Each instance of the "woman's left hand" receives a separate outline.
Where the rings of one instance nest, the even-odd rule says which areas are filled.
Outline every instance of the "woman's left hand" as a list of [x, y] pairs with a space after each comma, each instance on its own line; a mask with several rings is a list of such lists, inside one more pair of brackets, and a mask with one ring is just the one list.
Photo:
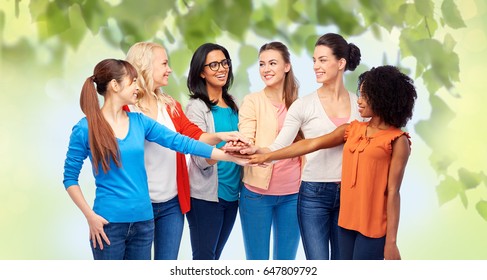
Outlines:
[[401, 258], [399, 250], [396, 244], [387, 244], [386, 242], [384, 249], [384, 259], [387, 260], [401, 260]]
[[250, 139], [245, 136], [239, 132], [237, 131], [232, 131], [230, 132], [218, 132], [217, 134], [219, 138], [223, 141], [227, 142], [231, 142], [235, 143], [240, 142], [247, 145], [251, 143]]

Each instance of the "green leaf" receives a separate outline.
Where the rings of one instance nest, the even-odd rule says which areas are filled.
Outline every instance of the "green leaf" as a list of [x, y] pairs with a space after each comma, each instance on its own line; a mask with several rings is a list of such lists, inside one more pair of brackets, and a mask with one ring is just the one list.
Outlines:
[[469, 208], [468, 207], [468, 199], [464, 190], [460, 192], [459, 191], [459, 196], [462, 203], [465, 209]]
[[175, 39], [173, 35], [171, 33], [167, 28], [164, 28], [164, 32], [166, 40], [171, 44], [175, 43]]
[[291, 34], [290, 39], [290, 46], [289, 46], [292, 50], [296, 52], [300, 52], [304, 46], [308, 51], [308, 47], [305, 43], [304, 45], [303, 42], [307, 42], [308, 38], [312, 36], [312, 44], [310, 50], [314, 50], [314, 44], [316, 40], [316, 36], [317, 32], [316, 30], [316, 26], [311, 24], [306, 24], [308, 25], [301, 25]]
[[4, 30], [5, 22], [5, 13], [2, 11], [0, 11], [0, 37], [1, 39]]
[[69, 18], [71, 23], [71, 27], [59, 36], [62, 41], [68, 44], [75, 49], [79, 46], [85, 35], [87, 30], [83, 20], [80, 7], [77, 5], [73, 5], [69, 10]]
[[482, 182], [483, 182], [486, 187], [487, 185], [487, 177], [484, 173], [484, 172], [481, 171], [480, 174], [481, 174]]
[[416, 26], [420, 23], [423, 18], [423, 16], [422, 16], [417, 12], [414, 4], [408, 3], [409, 4], [404, 4], [399, 8], [399, 12], [403, 15], [403, 20], [407, 27], [408, 26]]
[[458, 171], [459, 179], [462, 182], [466, 189], [473, 189], [477, 187], [480, 183], [482, 180], [482, 174], [480, 173], [475, 173], [468, 170], [464, 168], [460, 168]]
[[[109, 22], [107, 28], [104, 28], [100, 29], [100, 33], [101, 37], [105, 39], [106, 42], [110, 45], [115, 48], [120, 48], [120, 43], [122, 39], [123, 34], [122, 33], [116, 24], [116, 23], [112, 22], [110, 24]], [[125, 53], [128, 49], [128, 47], [127, 49], [122, 49]]]
[[131, 46], [137, 42], [144, 41], [148, 39], [147, 37], [143, 36], [142, 32], [138, 25], [131, 21], [123, 20], [119, 20], [118, 23], [119, 28], [122, 33], [122, 40], [120, 43], [120, 47], [124, 50], [128, 50]]
[[[172, 75], [169, 78], [168, 85], [162, 88], [163, 92], [169, 95], [181, 103], [183, 110], [183, 112], [185, 107], [182, 102], [184, 96], [185, 98], [188, 94], [188, 92], [186, 91], [181, 90], [180, 87], [185, 88], [186, 77], [184, 77], [184, 81], [181, 80], [181, 82]], [[184, 84], [181, 83], [184, 82]]]
[[476, 209], [479, 214], [483, 219], [487, 221], [487, 201], [483, 200], [480, 201], [476, 203]]
[[287, 16], [291, 22], [299, 23], [304, 24], [308, 21], [305, 17], [304, 11], [305, 9], [304, 5], [304, 1], [286, 0], [288, 8], [287, 12]]
[[353, 71], [346, 71], [345, 74], [345, 88], [351, 92], [356, 92], [357, 90], [358, 84], [357, 86], [358, 77], [360, 74], [368, 70], [370, 70], [370, 67], [366, 65], [362, 64], [361, 64]]
[[436, 31], [438, 26], [435, 20], [431, 18], [422, 17], [418, 25], [407, 27], [403, 29], [399, 38], [400, 42], [399, 46], [402, 54], [403, 58], [413, 55], [417, 58], [417, 63], [423, 65], [423, 68], [427, 66], [430, 62], [430, 59], [425, 63], [421, 57], [417, 57], [423, 55], [424, 47], [428, 47], [422, 45], [416, 47], [416, 44], [426, 44], [424, 40], [431, 39]]
[[435, 95], [430, 95], [431, 113], [430, 119], [418, 121], [415, 126], [415, 130], [421, 137], [425, 142], [426, 144], [437, 152], [438, 148], [442, 148], [449, 145], [445, 142], [443, 138], [439, 137], [435, 129], [442, 129], [446, 135], [447, 133], [449, 124], [455, 116], [455, 114], [442, 99]]
[[428, 92], [432, 93], [436, 93], [440, 88], [444, 86], [448, 87], [448, 88], [452, 86], [452, 85], [451, 81], [447, 81], [446, 84], [442, 83], [442, 78], [438, 75], [441, 74], [437, 72], [433, 69], [432, 68], [425, 70], [422, 75], [425, 85], [428, 90]]
[[422, 75], [424, 81], [427, 88], [430, 93], [435, 93], [439, 88], [444, 87], [448, 89], [453, 87], [453, 81], [459, 81], [459, 60], [457, 54], [446, 50], [442, 43], [435, 39], [425, 39], [413, 42], [409, 42], [407, 46], [416, 59], [418, 64], [421, 64], [425, 71]]
[[71, 25], [70, 22], [67, 9], [63, 10], [59, 8], [59, 6], [54, 2], [52, 2], [47, 5], [46, 10], [44, 14], [39, 15], [38, 20], [45, 23], [44, 27], [39, 26], [40, 28], [39, 32], [42, 39], [46, 39], [53, 36], [63, 32], [70, 28]]
[[35, 1], [30, 1], [29, 4], [29, 10], [32, 18], [34, 22], [37, 22], [41, 16], [42, 19], [44, 17], [45, 19], [45, 14], [48, 6], [49, 4], [49, 0], [39, 0]]
[[206, 9], [200, 5], [194, 4], [187, 14], [176, 17], [175, 25], [179, 28], [180, 35], [184, 40], [190, 50], [194, 50], [202, 44], [208, 42], [215, 42], [217, 36], [221, 34], [221, 30], [215, 25], [212, 19], [215, 16], [212, 9]]
[[434, 4], [432, 0], [415, 0], [414, 2], [417, 12], [421, 15], [427, 17], [432, 17], [433, 15], [434, 8]]
[[449, 26], [452, 28], [456, 29], [466, 27], [465, 23], [462, 18], [459, 11], [457, 6], [453, 0], [444, 0], [441, 6], [441, 10], [443, 15], [444, 22]]
[[247, 68], [252, 65], [256, 63], [258, 59], [258, 49], [251, 45], [241, 45], [239, 49], [239, 59], [241, 66]]
[[222, 30], [227, 31], [231, 34], [242, 40], [250, 22], [250, 17], [252, 10], [252, 1], [231, 1], [227, 0], [223, 1], [219, 0], [212, 0], [209, 4], [214, 10], [212, 18], [217, 26]]
[[273, 38], [277, 32], [278, 32], [273, 20], [269, 18], [266, 18], [262, 20], [254, 23], [254, 27], [253, 29], [256, 34], [262, 37], [267, 38]]
[[446, 53], [453, 53], [454, 49], [455, 46], [457, 42], [456, 42], [451, 34], [446, 34], [444, 38], [443, 45], [443, 49], [444, 49]]
[[460, 183], [452, 177], [450, 176], [445, 176], [445, 177], [439, 184], [436, 188], [436, 190], [438, 197], [440, 206], [452, 200], [458, 196], [462, 191], [462, 188], [460, 187]]
[[353, 7], [348, 7], [345, 10], [338, 1], [317, 1], [317, 7], [316, 5], [318, 23], [322, 25], [335, 24], [339, 28], [342, 35], [346, 35], [357, 34], [361, 32], [360, 25], [355, 14], [348, 11], [352, 10], [353, 12]]
[[181, 76], [188, 73], [185, 72], [188, 68], [192, 56], [192, 52], [188, 49], [183, 47], [181, 47], [171, 52], [168, 54], [170, 63], [170, 67], [172, 68], [174, 72], [177, 76]]
[[435, 148], [431, 154], [429, 158], [430, 163], [432, 168], [439, 174], [446, 174], [449, 167], [456, 159], [456, 157], [450, 153], [443, 153], [442, 151]]

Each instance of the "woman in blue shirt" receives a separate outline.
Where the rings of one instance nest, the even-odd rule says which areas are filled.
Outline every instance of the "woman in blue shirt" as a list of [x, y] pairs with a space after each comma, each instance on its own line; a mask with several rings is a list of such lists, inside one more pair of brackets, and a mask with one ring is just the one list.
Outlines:
[[[93, 76], [86, 79], [81, 92], [80, 105], [86, 116], [73, 127], [64, 167], [64, 185], [69, 195], [85, 216], [88, 222], [94, 259], [150, 259], [154, 228], [152, 207], [148, 191], [147, 179], [144, 163], [144, 140], [153, 142], [182, 153], [195, 155], [218, 160], [236, 160], [223, 152], [208, 145], [173, 132], [155, 121], [139, 113], [128, 113], [122, 110], [122, 105], [135, 104], [138, 90], [136, 82], [137, 72], [131, 64], [122, 60], [106, 59], [96, 65]], [[96, 197], [92, 210], [85, 199], [78, 182], [78, 178], [84, 161], [88, 156], [91, 160], [96, 188]], [[100, 109], [97, 92], [105, 99], [103, 105]]]
[[[233, 163], [210, 160], [192, 155], [189, 170], [192, 208], [187, 214], [193, 255], [193, 259], [215, 260], [219, 258], [231, 232], [237, 215], [239, 194], [241, 187], [241, 167]], [[187, 106], [186, 113], [187, 117], [204, 131], [209, 133], [229, 131], [236, 131], [238, 127], [238, 108], [228, 91], [233, 81], [233, 76], [231, 62], [228, 51], [220, 45], [208, 43], [200, 46], [195, 52], [191, 61], [187, 84], [190, 94], [190, 100]], [[222, 147], [226, 143], [220, 142], [216, 147]]]

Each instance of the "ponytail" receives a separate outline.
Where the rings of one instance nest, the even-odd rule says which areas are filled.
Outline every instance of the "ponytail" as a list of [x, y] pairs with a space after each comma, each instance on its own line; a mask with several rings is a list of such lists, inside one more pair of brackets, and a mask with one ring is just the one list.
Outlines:
[[110, 162], [113, 161], [119, 168], [121, 165], [118, 144], [113, 131], [111, 127], [102, 114], [98, 99], [97, 92], [104, 96], [106, 92], [108, 83], [114, 79], [118, 82], [122, 81], [124, 76], [127, 75], [137, 77], [135, 69], [127, 62], [121, 60], [107, 59], [97, 64], [94, 71], [94, 75], [86, 79], [83, 85], [80, 96], [80, 105], [81, 109], [86, 116], [88, 122], [89, 144], [91, 151], [93, 168], [96, 174], [98, 174], [100, 162], [102, 167], [103, 172], [106, 173], [110, 170]]

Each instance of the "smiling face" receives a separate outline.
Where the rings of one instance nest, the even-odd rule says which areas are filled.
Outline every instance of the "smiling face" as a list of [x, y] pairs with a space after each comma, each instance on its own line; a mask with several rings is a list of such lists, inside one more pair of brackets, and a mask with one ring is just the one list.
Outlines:
[[284, 62], [284, 60], [280, 52], [275, 50], [265, 50], [260, 53], [259, 58], [259, 71], [262, 79], [266, 86], [270, 87], [277, 86], [281, 86], [284, 82], [285, 77], [286, 73], [290, 71], [290, 64]]
[[345, 59], [337, 59], [333, 53], [332, 49], [326, 46], [322, 45], [315, 46], [313, 57], [313, 68], [315, 72], [316, 78], [317, 83], [328, 83], [336, 81], [339, 72], [344, 71], [345, 63], [346, 65]]
[[372, 109], [368, 103], [367, 101], [367, 97], [363, 91], [362, 90], [362, 86], [360, 86], [359, 95], [359, 97], [357, 101], [358, 106], [358, 110], [362, 118], [369, 118], [375, 116], [375, 115]]
[[220, 62], [221, 62], [227, 59], [224, 54], [221, 50], [214, 50], [210, 52], [206, 55], [205, 65], [215, 62], [219, 63], [218, 70], [214, 71], [209, 66], [205, 66], [200, 76], [205, 79], [207, 87], [219, 88], [223, 88], [227, 81], [228, 77], [229, 68], [224, 68]]
[[123, 103], [128, 105], [132, 105], [136, 103], [137, 99], [138, 86], [137, 85], [137, 78], [133, 78], [132, 81], [129, 76], [125, 76], [125, 77], [122, 83], [120, 84], [119, 89], [119, 94], [120, 98], [124, 101]]
[[154, 48], [153, 51], [152, 70], [153, 72], [154, 90], [157, 88], [168, 85], [168, 80], [169, 76], [172, 72], [172, 69], [169, 67], [167, 54], [164, 48]]

